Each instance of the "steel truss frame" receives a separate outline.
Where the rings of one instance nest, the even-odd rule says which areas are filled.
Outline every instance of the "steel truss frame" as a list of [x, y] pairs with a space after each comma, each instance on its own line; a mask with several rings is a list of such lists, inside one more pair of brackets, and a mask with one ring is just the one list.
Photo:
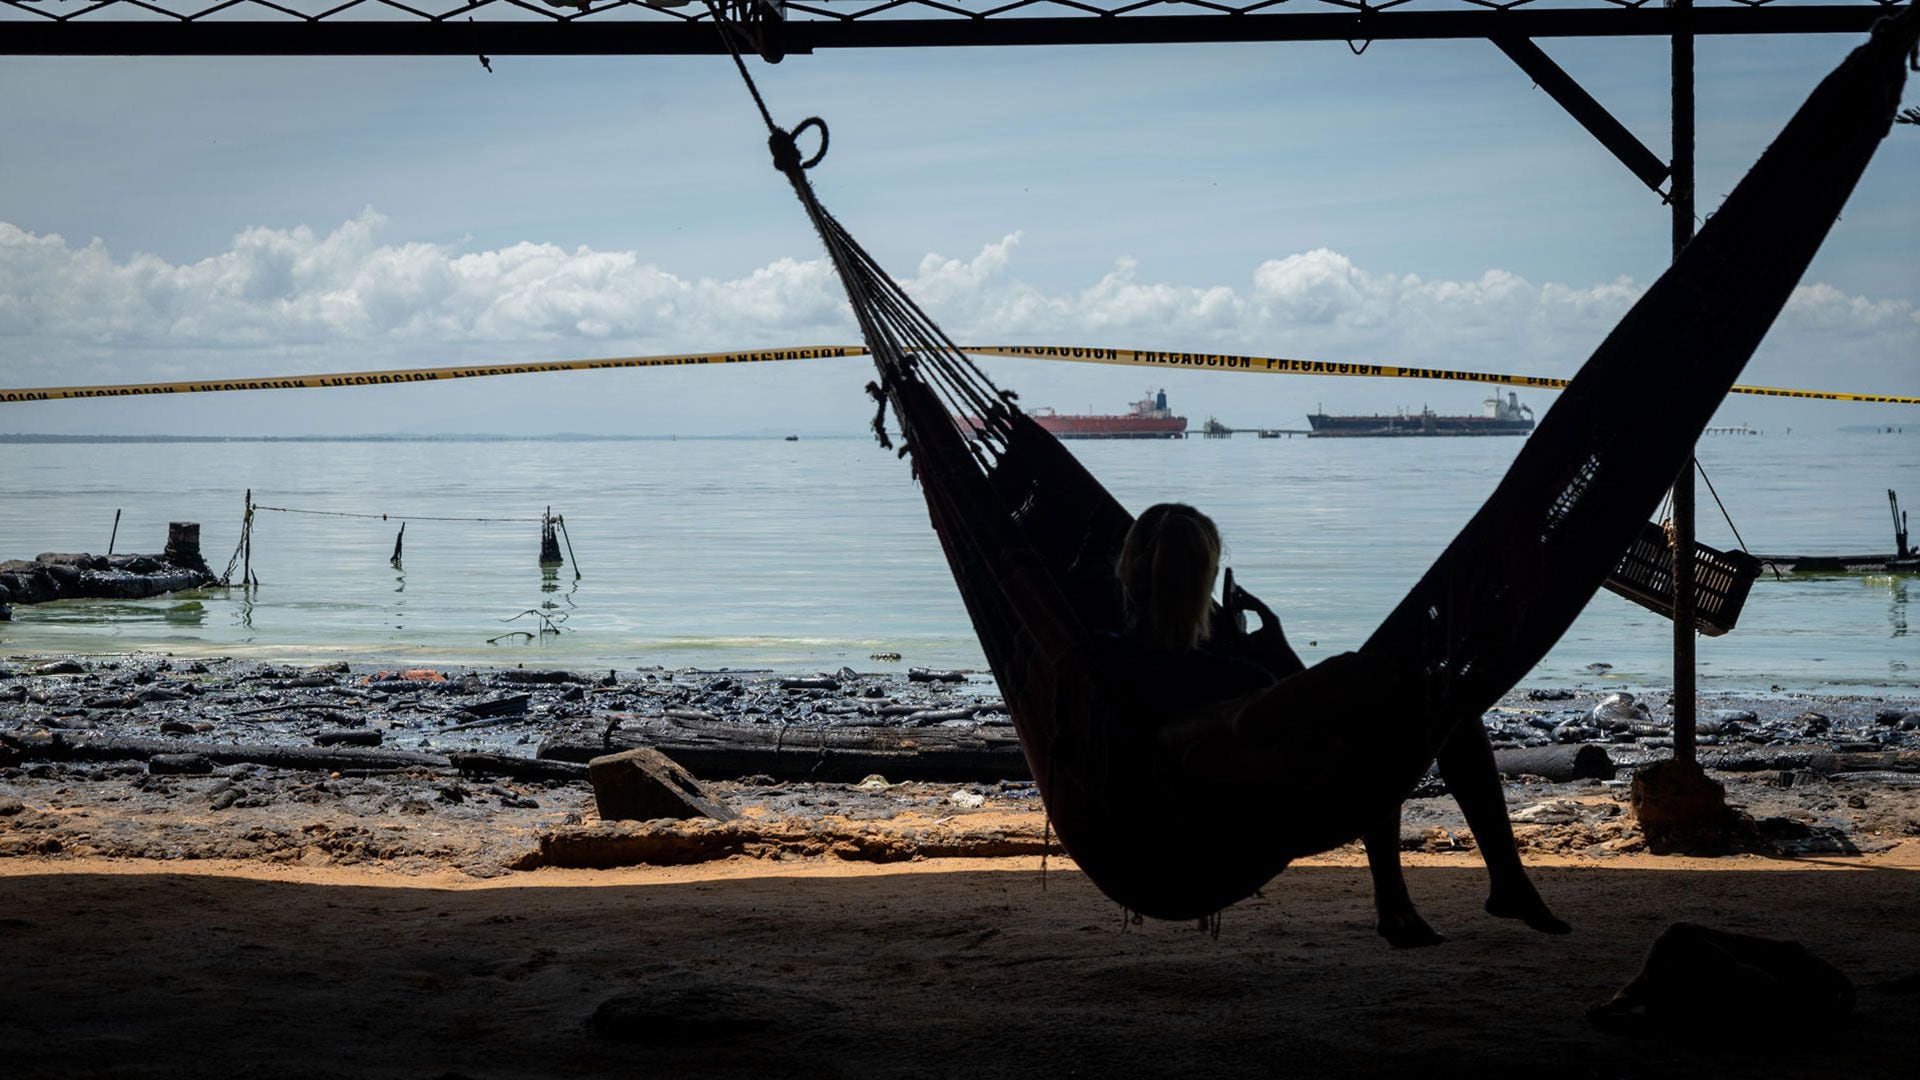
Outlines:
[[[1199, 0], [1008, 0], [909, 0], [781, 2], [777, 0], [724, 0], [723, 15], [756, 35], [755, 45], [768, 60], [825, 49], [1224, 42], [1346, 41], [1358, 49], [1375, 40], [1490, 39], [1672, 35], [1683, 27], [1694, 35], [1860, 33], [1896, 5], [1891, 0], [1795, 4], [1777, 0], [1710, 0], [1697, 7], [1663, 7], [1646, 0], [1254, 0], [1241, 4]], [[0, 55], [685, 55], [723, 52], [704, 4], [672, 0], [554, 0], [218, 0], [192, 4], [166, 0], [0, 0]]]

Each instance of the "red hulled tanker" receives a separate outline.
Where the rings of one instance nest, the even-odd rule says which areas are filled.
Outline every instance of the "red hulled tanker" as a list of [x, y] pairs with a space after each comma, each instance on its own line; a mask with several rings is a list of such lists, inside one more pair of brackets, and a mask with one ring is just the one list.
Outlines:
[[[1185, 437], [1188, 420], [1184, 417], [1174, 415], [1168, 406], [1165, 390], [1161, 389], [1134, 403], [1128, 413], [1106, 415], [1062, 414], [1045, 407], [1034, 408], [1027, 413], [1040, 427], [1061, 439], [1177, 439]], [[972, 418], [961, 418], [964, 424], [973, 424]]]

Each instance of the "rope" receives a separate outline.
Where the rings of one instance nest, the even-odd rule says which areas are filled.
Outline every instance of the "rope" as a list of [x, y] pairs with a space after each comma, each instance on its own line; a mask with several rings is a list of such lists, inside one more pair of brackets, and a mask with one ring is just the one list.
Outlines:
[[[912, 369], [921, 374], [953, 415], [975, 417], [975, 424], [964, 425], [976, 455], [984, 464], [988, 454], [1002, 452], [1010, 435], [1015, 395], [999, 389], [936, 323], [925, 314], [881, 266], [822, 205], [804, 174], [824, 158], [829, 140], [827, 125], [818, 117], [809, 117], [789, 132], [778, 125], [750, 73], [716, 2], [709, 0], [706, 5], [727, 50], [769, 132], [768, 142], [775, 168], [787, 178], [834, 265], [881, 378], [868, 388], [881, 402], [881, 413], [892, 398], [895, 374]], [[810, 128], [818, 128], [822, 144], [811, 157], [802, 158], [795, 139]], [[883, 446], [890, 445], [878, 415], [875, 435]]]
[[545, 519], [538, 517], [465, 517], [346, 512], [255, 505], [253, 509], [257, 511], [269, 511], [320, 516], [401, 521], [483, 522], [543, 523]]
[[1695, 457], [1695, 466], [1727, 523], [1742, 551], [1750, 554], [1748, 548], [1704, 469]]

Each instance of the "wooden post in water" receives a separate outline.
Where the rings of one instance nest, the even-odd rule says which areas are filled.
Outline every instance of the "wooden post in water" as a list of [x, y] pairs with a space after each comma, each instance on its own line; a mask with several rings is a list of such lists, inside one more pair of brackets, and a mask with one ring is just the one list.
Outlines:
[[549, 505], [543, 516], [539, 561], [542, 567], [557, 567], [564, 562], [560, 552], [559, 542], [556, 531], [556, 521]]
[[117, 540], [117, 528], [122, 515], [122, 509], [116, 509], [115, 517], [110, 535], [110, 540], [107, 552], [108, 556], [112, 555], [115, 544]]
[[395, 546], [389, 563], [396, 569], [401, 568], [403, 542], [406, 523], [403, 521], [396, 536]]
[[245, 508], [243, 518], [242, 550], [243, 554], [243, 588], [252, 584], [251, 561], [251, 527], [254, 514], [251, 496], [251, 489], [247, 489], [245, 495]]

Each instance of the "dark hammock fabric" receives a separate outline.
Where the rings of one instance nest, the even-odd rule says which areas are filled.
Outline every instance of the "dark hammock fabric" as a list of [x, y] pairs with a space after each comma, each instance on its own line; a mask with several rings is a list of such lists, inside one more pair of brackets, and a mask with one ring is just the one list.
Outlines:
[[[1226, 700], [1196, 687], [1193, 707], [1169, 717], [1105, 673], [1096, 636], [1122, 628], [1114, 566], [1132, 518], [1089, 472], [968, 360], [817, 201], [790, 137], [769, 121], [776, 164], [788, 176], [835, 263], [881, 376], [870, 390], [894, 411], [936, 531], [1064, 848], [1101, 889], [1128, 908], [1164, 919], [1201, 917], [1253, 893], [1294, 858], [1348, 842], [1395, 811], [1455, 725], [1476, 719], [1540, 660], [1585, 606], [1682, 467], [1704, 427], [1783, 306], [1891, 123], [1920, 24], [1911, 8], [1888, 20], [1820, 85], [1722, 207], [1581, 368], [1479, 512], [1366, 643], [1251, 696]], [[1214, 733], [1170, 749], [1152, 735], [1168, 723], [1209, 724]]]

